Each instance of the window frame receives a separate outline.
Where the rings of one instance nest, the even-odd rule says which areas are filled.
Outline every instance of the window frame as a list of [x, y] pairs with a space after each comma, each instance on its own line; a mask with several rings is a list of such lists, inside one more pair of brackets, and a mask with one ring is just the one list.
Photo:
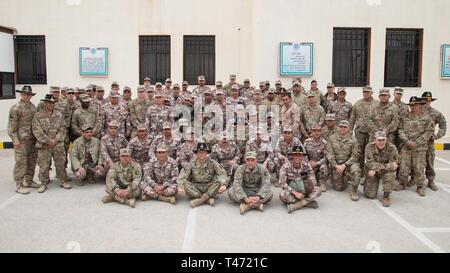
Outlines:
[[[47, 85], [47, 72], [46, 49], [46, 35], [15, 35], [14, 38], [15, 56], [16, 84], [28, 84], [26, 85], [38, 84]], [[28, 38], [41, 38], [42, 40], [43, 52], [41, 57], [43, 62], [42, 67], [43, 65], [43, 74], [42, 79], [36, 79], [36, 71], [37, 65], [34, 65], [33, 73], [32, 78], [27, 78], [23, 75], [21, 75], [19, 60], [18, 61], [19, 55], [19, 48], [18, 43], [20, 39], [25, 39]]]
[[[183, 38], [183, 80], [189, 82], [190, 84], [197, 85], [197, 77], [201, 75], [206, 76], [206, 85], [214, 86], [216, 79], [216, 35], [184, 35]], [[196, 53], [200, 55], [203, 54], [213, 54], [214, 58], [212, 58], [213, 62], [212, 68], [213, 70], [208, 71], [202, 71], [195, 73], [199, 75], [194, 75], [190, 78], [192, 76], [187, 73], [188, 69], [187, 65], [188, 66], [187, 62], [188, 54], [194, 54], [187, 51], [187, 43], [190, 39], [194, 40], [194, 38], [200, 39], [197, 42], [202, 38], [208, 38], [212, 40], [213, 44], [214, 52], [203, 52]], [[206, 68], [202, 66], [203, 70]]]
[[[171, 78], [171, 57], [172, 52], [171, 48], [172, 44], [171, 37], [170, 35], [138, 35], [139, 50], [138, 55], [139, 61], [139, 84], [143, 86], [144, 78], [149, 77], [153, 84], [157, 82], [165, 83], [166, 78]], [[168, 43], [167, 47], [168, 53], [156, 51], [154, 54], [164, 54], [168, 55], [167, 68], [168, 71], [164, 71], [160, 74], [168, 74], [159, 78], [157, 77], [158, 71], [153, 72], [156, 75], [152, 75], [149, 73], [144, 73], [143, 68], [143, 56], [145, 55], [143, 46], [144, 40], [142, 39], [151, 37], [155, 39], [162, 38], [167, 39]], [[157, 69], [160, 66], [155, 65]], [[161, 44], [156, 46], [162, 46]]]

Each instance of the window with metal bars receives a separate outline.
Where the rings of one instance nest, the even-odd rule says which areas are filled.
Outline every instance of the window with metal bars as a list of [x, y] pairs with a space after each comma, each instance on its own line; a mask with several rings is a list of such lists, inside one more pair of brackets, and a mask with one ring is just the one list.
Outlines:
[[16, 58], [16, 64], [17, 84], [47, 84], [46, 59], [45, 36], [41, 35], [36, 36], [34, 35], [19, 35], [15, 36]]
[[423, 30], [419, 29], [387, 29], [386, 38], [385, 67], [385, 81], [384, 86], [389, 87], [399, 86], [406, 87], [418, 87], [421, 85], [420, 80], [421, 82], [422, 42]]
[[204, 75], [206, 79], [206, 85], [215, 85], [215, 36], [184, 36], [184, 80], [186, 80], [191, 84], [196, 84], [198, 79], [198, 75]]
[[339, 86], [344, 86], [355, 87], [364, 86], [369, 84], [369, 71], [370, 49], [370, 29], [366, 28], [334, 28], [333, 35], [333, 69], [332, 73], [333, 83]]
[[14, 77], [14, 73], [10, 72], [0, 72], [0, 100], [3, 99], [15, 99], [15, 88]]
[[171, 41], [169, 35], [154, 35], [150, 36], [139, 36], [139, 58], [140, 76], [139, 81], [142, 85], [145, 77], [149, 77], [152, 81], [153, 84], [157, 82], [163, 83], [168, 78], [170, 78], [171, 72]]

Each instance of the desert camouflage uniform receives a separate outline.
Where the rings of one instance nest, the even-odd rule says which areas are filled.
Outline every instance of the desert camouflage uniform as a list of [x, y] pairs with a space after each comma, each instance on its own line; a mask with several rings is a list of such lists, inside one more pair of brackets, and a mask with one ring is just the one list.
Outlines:
[[331, 129], [327, 126], [326, 126], [322, 127], [321, 137], [322, 136], [325, 140], [329, 141], [330, 137], [337, 132], [336, 129], [336, 127], [334, 127]]
[[256, 164], [255, 168], [252, 170], [249, 169], [245, 163], [237, 168], [232, 186], [228, 189], [228, 195], [231, 200], [235, 202], [240, 203], [244, 202], [244, 199], [251, 196], [259, 196], [262, 203], [264, 204], [270, 201], [273, 197], [273, 193], [271, 192], [270, 175], [267, 169], [261, 164]]
[[147, 96], [146, 98], [145, 96], [144, 100], [137, 98], [130, 103], [129, 106], [129, 112], [130, 122], [132, 129], [131, 138], [132, 138], [136, 137], [137, 133], [137, 129], [140, 124], [144, 124], [145, 122], [146, 114], [148, 109], [151, 105], [151, 103]]
[[105, 164], [105, 172], [108, 173], [109, 169], [108, 165], [107, 164], [108, 161], [112, 161], [114, 163], [120, 161], [120, 149], [126, 148], [128, 144], [128, 142], [123, 135], [118, 135], [114, 138], [113, 138], [108, 134], [101, 139], [101, 151]]
[[398, 107], [391, 103], [387, 103], [386, 105], [382, 105], [380, 102], [373, 107], [369, 113], [369, 118], [367, 122], [370, 135], [370, 141], [374, 141], [374, 136], [377, 131], [384, 131], [391, 143], [394, 143], [394, 134], [397, 130], [400, 121], [400, 117], [398, 113], [399, 110]]
[[163, 133], [163, 123], [166, 122], [172, 122], [171, 112], [171, 108], [167, 106], [162, 106], [160, 107], [156, 105], [151, 105], [146, 112], [145, 121], [149, 130], [149, 134], [153, 135], [155, 137]]
[[180, 169], [185, 167], [191, 161], [195, 158], [195, 154], [193, 151], [198, 143], [195, 141], [193, 142], [187, 141], [182, 144], [181, 148], [178, 149], [176, 153], [177, 154], [176, 159], [178, 166]]
[[311, 132], [311, 126], [316, 123], [317, 123], [322, 126], [325, 120], [326, 115], [324, 110], [323, 107], [318, 104], [314, 105], [316, 106], [311, 106], [309, 105], [305, 106], [302, 110], [301, 121], [302, 125], [301, 127], [302, 131], [302, 135], [303, 137], [310, 134]]
[[149, 135], [142, 141], [136, 136], [135, 138], [131, 139], [127, 146], [127, 148], [131, 150], [131, 156], [133, 160], [140, 164], [141, 168], [144, 168], [144, 164], [148, 163], [150, 159], [149, 154], [149, 150], [153, 141], [153, 136]]
[[348, 101], [346, 100], [342, 103], [337, 100], [329, 103], [328, 108], [328, 113], [331, 114], [335, 114], [337, 123], [342, 120], [349, 120], [351, 115], [352, 108], [352, 104]]
[[314, 174], [318, 181], [318, 185], [325, 184], [327, 179], [329, 175], [329, 171], [328, 162], [325, 155], [326, 151], [327, 141], [322, 137], [316, 141], [314, 138], [310, 138], [305, 141], [304, 146], [309, 159], [318, 163], [318, 165], [313, 168]]
[[239, 149], [234, 141], [227, 141], [227, 144], [223, 147], [221, 142], [213, 146], [211, 151], [210, 158], [213, 160], [217, 161], [226, 172], [227, 176], [232, 178], [235, 171], [239, 166], [241, 158], [241, 154]]
[[106, 136], [108, 129], [108, 124], [113, 120], [117, 121], [119, 125], [118, 132], [120, 134], [127, 138], [131, 135], [131, 127], [130, 123], [127, 108], [123, 104], [113, 105], [109, 103], [103, 106], [103, 119], [102, 117], [103, 125], [102, 136]]
[[162, 135], [160, 135], [155, 138], [154, 139], [149, 149], [149, 154], [150, 158], [155, 157], [155, 152], [157, 147], [163, 144], [166, 148], [167, 146], [167, 151], [168, 157], [172, 158], [172, 159], [176, 160], [177, 152], [178, 149], [180, 148], [181, 144], [180, 140], [179, 140], [174, 137], [169, 138], [171, 139], [167, 139]]
[[281, 114], [280, 118], [281, 118], [282, 127], [284, 127], [288, 125], [292, 126], [294, 137], [300, 138], [300, 134], [303, 129], [302, 127], [301, 129], [300, 115], [301, 117], [301, 111], [296, 104], [292, 103], [291, 104], [288, 108], [284, 104], [281, 108]]
[[142, 194], [145, 194], [155, 199], [158, 198], [158, 193], [154, 189], [157, 184], [164, 186], [164, 190], [162, 195], [168, 197], [176, 195], [177, 191], [177, 181], [179, 173], [177, 165], [175, 160], [169, 157], [162, 167], [156, 157], [150, 158], [150, 162], [146, 163], [143, 170], [143, 179], [140, 185], [140, 189], [142, 190]]
[[[134, 161], [130, 161], [129, 165], [125, 167], [120, 161], [115, 163], [107, 173], [106, 182], [106, 193], [112, 197], [116, 201], [123, 204], [127, 204], [128, 199], [135, 199], [140, 196], [140, 190], [139, 185], [141, 181], [142, 171], [140, 165]], [[129, 193], [126, 197], [122, 198], [118, 196], [115, 192], [116, 189], [127, 189]]]

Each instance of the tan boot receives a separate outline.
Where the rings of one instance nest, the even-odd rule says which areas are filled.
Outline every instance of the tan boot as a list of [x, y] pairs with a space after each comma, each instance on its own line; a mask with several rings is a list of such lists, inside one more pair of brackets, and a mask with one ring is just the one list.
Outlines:
[[288, 210], [288, 213], [290, 213], [294, 211], [302, 208], [303, 206], [303, 205], [300, 201], [292, 204], [288, 204], [287, 206]]
[[260, 203], [257, 207], [258, 210], [262, 212], [264, 211], [264, 204], [262, 203]]
[[204, 204], [209, 199], [211, 198], [209, 196], [205, 194], [206, 195], [203, 195], [199, 198], [194, 199], [190, 201], [190, 204], [192, 208], [194, 208]]
[[112, 196], [108, 195], [104, 196], [101, 200], [104, 204], [113, 202], [114, 200]]
[[241, 203], [240, 206], [240, 214], [243, 215], [250, 210], [251, 210], [251, 207], [245, 203]]
[[159, 201], [161, 201], [169, 203], [173, 205], [177, 204], [176, 203], [176, 200], [174, 196], [170, 197], [166, 197], [166, 196], [159, 195], [158, 198]]
[[41, 185], [33, 181], [25, 181], [23, 185], [26, 188], [34, 188], [38, 189]]
[[438, 189], [436, 185], [433, 180], [429, 180], [428, 182], [428, 186], [431, 190], [436, 191], [438, 191]]
[[385, 192], [384, 195], [382, 202], [383, 207], [390, 207], [390, 199], [389, 195], [391, 194]]
[[209, 198], [207, 202], [208, 205], [213, 206], [215, 205], [215, 199], [213, 198]]
[[405, 185], [400, 183], [399, 184], [395, 186], [394, 190], [397, 191], [402, 191], [406, 189]]
[[315, 201], [313, 201], [311, 202], [306, 205], [305, 206], [305, 207], [310, 208], [317, 209], [319, 206], [317, 202]]
[[43, 193], [47, 190], [47, 186], [44, 184], [43, 184], [38, 188], [37, 192], [38, 190], [38, 193]]
[[425, 191], [423, 187], [418, 187], [417, 190], [416, 190], [419, 196], [424, 197], [426, 196]]
[[325, 183], [321, 183], [320, 185], [320, 189], [322, 192], [326, 192], [327, 191], [327, 187], [326, 187]]
[[72, 187], [70, 184], [65, 181], [62, 181], [60, 185], [60, 187], [64, 188], [65, 189], [71, 189]]
[[414, 178], [409, 178], [411, 179], [407, 182], [406, 186], [409, 187], [411, 187], [415, 185], [416, 184], [414, 180], [412, 179]]
[[16, 192], [20, 194], [24, 194], [25, 195], [30, 193], [29, 189], [28, 189], [24, 187], [20, 187], [16, 189]]
[[357, 201], [359, 200], [359, 196], [357, 190], [358, 187], [356, 186], [352, 186], [351, 195], [351, 200], [353, 201]]
[[126, 204], [132, 208], [136, 207], [135, 206], [135, 202], [136, 204], [135, 199], [127, 199]]
[[150, 196], [144, 193], [141, 193], [140, 198], [142, 201], [147, 201], [152, 199]]

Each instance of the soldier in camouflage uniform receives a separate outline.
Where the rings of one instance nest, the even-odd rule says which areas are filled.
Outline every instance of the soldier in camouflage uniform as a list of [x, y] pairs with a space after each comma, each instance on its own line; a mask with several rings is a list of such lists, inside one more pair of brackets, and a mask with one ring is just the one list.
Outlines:
[[76, 177], [80, 186], [85, 185], [85, 182], [91, 183], [95, 183], [95, 176], [99, 177], [104, 176], [103, 158], [101, 152], [101, 147], [100, 142], [97, 138], [93, 137], [93, 131], [91, 127], [87, 126], [83, 128], [83, 135], [73, 142], [72, 149], [70, 154], [71, 166], [72, 170]]
[[276, 105], [278, 108], [278, 112], [281, 107], [280, 106], [280, 102], [278, 98], [276, 97], [275, 92], [276, 92], [275, 89], [272, 88], [268, 90], [266, 99], [264, 100], [263, 104], [266, 105], [267, 109], [267, 112], [271, 112], [271, 111], [275, 110], [276, 107], [273, 107]]
[[328, 113], [333, 114], [335, 114], [336, 118], [336, 122], [338, 122], [342, 120], [349, 120], [351, 115], [352, 105], [350, 102], [345, 99], [347, 93], [345, 88], [339, 88], [338, 91], [337, 96], [337, 100], [329, 102], [327, 102], [328, 106]]
[[394, 190], [399, 191], [406, 189], [408, 176], [411, 172], [412, 174], [411, 180], [417, 184], [417, 192], [421, 197], [425, 197], [424, 180], [425, 180], [424, 173], [426, 166], [426, 154], [428, 147], [428, 142], [434, 134], [435, 126], [431, 116], [427, 113], [421, 113], [420, 106], [424, 103], [419, 97], [411, 97], [409, 103], [411, 110], [408, 114], [403, 117], [398, 128], [400, 140], [406, 144], [401, 148], [400, 158], [401, 156], [400, 168], [398, 177], [399, 183]]
[[[327, 91], [324, 95], [323, 104], [324, 110], [328, 113], [329, 109], [329, 105], [330, 106], [332, 102], [336, 101], [338, 98], [337, 94], [333, 91], [335, 91], [335, 84], [331, 82], [327, 84]], [[349, 119], [350, 117], [346, 118]]]
[[142, 191], [141, 200], [145, 201], [151, 199], [156, 199], [173, 204], [173, 206], [176, 202], [175, 196], [177, 192], [177, 186], [176, 182], [179, 174], [178, 168], [175, 160], [168, 157], [168, 149], [162, 144], [157, 147], [155, 157], [151, 158], [149, 162], [145, 164], [143, 171], [143, 179], [140, 184], [140, 188]]
[[377, 196], [380, 180], [383, 181], [383, 190], [384, 194], [382, 203], [384, 207], [390, 207], [390, 194], [392, 191], [392, 187], [396, 178], [396, 171], [399, 166], [399, 161], [397, 147], [388, 141], [386, 133], [384, 131], [380, 131], [375, 134], [375, 141], [367, 145], [365, 156], [366, 165], [365, 163], [366, 180], [364, 184], [364, 193], [367, 198], [371, 199], [375, 199]]
[[130, 87], [126, 86], [123, 89], [123, 96], [121, 102], [123, 106], [124, 105], [127, 110], [129, 106], [129, 105], [132, 101], [131, 96], [132, 96], [132, 92]]
[[322, 133], [321, 134], [324, 139], [328, 141], [332, 134], [336, 133], [336, 119], [334, 114], [327, 114], [325, 118], [325, 125], [322, 129]]
[[437, 110], [431, 106], [431, 102], [437, 100], [432, 97], [431, 92], [426, 92], [422, 94], [422, 99], [425, 103], [422, 107], [422, 111], [428, 113], [432, 118], [434, 124], [439, 126], [439, 132], [435, 135], [433, 134], [428, 142], [428, 147], [426, 155], [427, 161], [425, 174], [428, 181], [428, 187], [434, 191], [439, 190], [434, 182], [436, 175], [434, 168], [435, 153], [434, 142], [439, 139], [446, 135], [446, 120], [442, 113]]
[[92, 99], [86, 94], [83, 94], [79, 96], [81, 107], [76, 110], [75, 111], [72, 116], [71, 123], [71, 129], [72, 137], [76, 139], [82, 135], [82, 131], [81, 128], [88, 127], [93, 128], [93, 133], [95, 137], [100, 138], [100, 134], [101, 130], [103, 124], [100, 116], [98, 112], [93, 105]]
[[302, 139], [304, 140], [310, 137], [311, 133], [311, 127], [315, 122], [322, 126], [325, 120], [325, 112], [322, 106], [320, 106], [316, 100], [316, 96], [313, 92], [309, 92], [307, 96], [308, 98], [308, 104], [302, 109], [301, 122], [303, 126], [301, 126], [302, 132]]
[[163, 94], [160, 92], [156, 92], [154, 98], [155, 104], [149, 107], [147, 111], [145, 120], [146, 124], [149, 129], [149, 133], [155, 137], [163, 133], [163, 122], [172, 122], [171, 113], [171, 109], [163, 104]]
[[246, 106], [246, 102], [244, 98], [240, 96], [239, 89], [238, 85], [236, 84], [232, 86], [231, 91], [231, 95], [228, 97], [227, 97], [225, 101], [226, 105], [234, 106], [232, 107], [235, 108], [239, 104]]
[[225, 170], [215, 161], [209, 158], [208, 157], [209, 149], [205, 143], [198, 143], [194, 152], [196, 153], [196, 159], [190, 162], [186, 167], [181, 170], [178, 180], [177, 179], [178, 186], [183, 188], [185, 193], [191, 200], [190, 204], [193, 208], [207, 203], [212, 206], [214, 205], [214, 198], [217, 193], [221, 194], [226, 190], [228, 182], [227, 176]]
[[297, 81], [293, 83], [291, 97], [293, 101], [298, 107], [300, 109], [301, 109], [307, 105], [308, 101], [307, 96], [303, 93], [301, 91], [301, 87], [300, 82]]
[[357, 190], [360, 182], [361, 172], [358, 162], [357, 162], [359, 154], [357, 139], [349, 133], [349, 122], [345, 120], [339, 122], [337, 133], [331, 136], [327, 144], [326, 156], [331, 166], [331, 181], [332, 185], [336, 191], [343, 191], [346, 187], [348, 181], [352, 186], [351, 199], [358, 202], [359, 198]]
[[153, 137], [147, 133], [147, 128], [145, 123], [138, 125], [137, 131], [137, 135], [135, 138], [131, 139], [127, 146], [127, 147], [131, 152], [131, 156], [133, 160], [140, 164], [141, 168], [143, 168], [144, 164], [148, 163], [150, 159], [149, 152], [150, 147], [153, 141]]
[[198, 97], [203, 97], [205, 91], [211, 89], [207, 86], [206, 85], [206, 81], [205, 76], [198, 76], [198, 85], [192, 92], [193, 96]]
[[295, 146], [292, 151], [292, 160], [286, 163], [281, 167], [279, 180], [282, 190], [280, 194], [280, 198], [283, 203], [287, 204], [288, 213], [290, 213], [301, 208], [305, 207], [317, 209], [318, 208], [318, 204], [316, 200], [321, 194], [321, 189], [317, 186], [315, 177], [312, 169], [307, 160], [304, 159], [305, 151], [302, 146]]
[[282, 95], [283, 105], [281, 108], [281, 117], [280, 115], [282, 125], [283, 127], [288, 126], [292, 128], [294, 136], [297, 138], [300, 138], [301, 131], [305, 130], [301, 127], [300, 116], [301, 118], [301, 111], [297, 105], [292, 102], [291, 96], [289, 93], [285, 93]]
[[38, 151], [39, 180], [41, 181], [41, 185], [38, 190], [39, 194], [45, 192], [50, 181], [50, 165], [53, 158], [55, 164], [57, 177], [61, 186], [65, 189], [70, 189], [71, 185], [66, 180], [67, 175], [64, 164], [65, 162], [65, 156], [64, 141], [66, 133], [66, 127], [64, 118], [62, 113], [54, 109], [56, 101], [54, 99], [52, 95], [48, 94], [42, 101], [44, 102], [43, 111], [35, 113], [32, 123], [33, 133], [37, 140], [36, 147]]
[[169, 122], [164, 122], [163, 127], [163, 133], [162, 135], [158, 135], [153, 141], [149, 149], [149, 157], [151, 158], [155, 156], [156, 149], [159, 145], [164, 144], [168, 150], [167, 152], [170, 158], [176, 160], [176, 156], [177, 152], [181, 145], [180, 140], [175, 138], [172, 133], [172, 124]]
[[36, 111], [36, 106], [31, 102], [31, 98], [36, 94], [32, 92], [31, 86], [24, 86], [21, 91], [15, 91], [20, 93], [21, 100], [10, 108], [8, 122], [8, 133], [14, 145], [15, 163], [13, 174], [16, 185], [16, 192], [23, 194], [29, 194], [27, 187], [39, 187], [39, 185], [33, 181], [37, 157], [37, 151], [35, 147], [36, 141], [32, 131], [32, 121]]
[[272, 199], [273, 195], [270, 188], [270, 175], [267, 169], [262, 164], [258, 164], [256, 160], [257, 155], [256, 152], [247, 152], [245, 156], [245, 164], [238, 167], [231, 187], [229, 188], [228, 193], [229, 198], [233, 201], [240, 204], [240, 212], [242, 215], [252, 209], [257, 209], [262, 212], [264, 209], [264, 205]]
[[[70, 142], [74, 142], [76, 138], [72, 132], [72, 127], [71, 129], [72, 124], [72, 120], [74, 113], [77, 109], [81, 107], [81, 103], [77, 100], [75, 100], [74, 93], [75, 92], [73, 88], [68, 88], [67, 91], [66, 96], [66, 100], [69, 110], [69, 119], [68, 126], [67, 131], [68, 129], [67, 140]], [[66, 142], [67, 148], [69, 143], [66, 140]], [[66, 151], [67, 153], [67, 149], [66, 147]]]
[[104, 108], [102, 107], [108, 103], [108, 100], [105, 98], [104, 97], [105, 91], [103, 87], [101, 86], [97, 86], [96, 91], [96, 100], [93, 101], [97, 104], [98, 108]]
[[371, 109], [369, 113], [368, 126], [371, 142], [374, 138], [374, 134], [378, 131], [384, 131], [391, 143], [395, 143], [394, 142], [395, 135], [394, 134], [397, 130], [400, 120], [398, 112], [398, 107], [393, 104], [389, 102], [390, 94], [390, 89], [380, 89], [379, 93], [379, 97], [380, 101]]
[[327, 189], [326, 184], [326, 180], [329, 175], [329, 171], [328, 162], [325, 155], [326, 150], [327, 142], [321, 135], [322, 128], [318, 123], [312, 125], [311, 130], [311, 138], [309, 138], [305, 141], [304, 146], [306, 153], [308, 156], [309, 162], [314, 172], [316, 179], [321, 190], [324, 193]]
[[323, 108], [324, 102], [323, 104], [324, 97], [322, 91], [318, 89], [318, 84], [316, 80], [312, 80], [311, 83], [311, 87], [309, 91], [308, 90], [307, 95], [310, 91], [311, 92], [315, 95], [317, 104], [322, 106]]
[[227, 92], [227, 96], [231, 96], [232, 90], [233, 85], [237, 85], [238, 87], [239, 92], [244, 86], [236, 82], [236, 76], [235, 74], [231, 74], [229, 78], [229, 83], [224, 86], [223, 89], [224, 90]]
[[102, 117], [103, 125], [102, 136], [107, 135], [108, 123], [114, 120], [117, 121], [118, 125], [119, 125], [118, 129], [118, 133], [128, 139], [131, 134], [131, 126], [129, 121], [128, 110], [124, 105], [119, 103], [120, 94], [115, 93], [111, 93], [109, 97], [110, 102], [103, 106], [103, 113]]
[[[212, 151], [210, 155], [210, 159], [217, 161], [226, 172], [230, 182], [234, 181], [233, 180], [233, 176], [235, 171], [238, 167], [241, 159], [241, 155], [240, 151], [235, 142], [227, 139], [227, 133], [223, 131], [221, 141], [213, 146], [212, 147]], [[233, 183], [228, 183], [231, 184]]]
[[145, 124], [145, 120], [146, 114], [148, 109], [151, 105], [150, 99], [147, 97], [144, 86], [139, 86], [137, 89], [138, 98], [132, 101], [129, 105], [129, 112], [130, 122], [132, 129], [131, 138], [135, 138], [137, 134], [138, 129], [137, 129], [139, 125], [144, 124]]
[[120, 150], [120, 161], [113, 164], [113, 165], [107, 174], [106, 181], [106, 190], [107, 195], [102, 198], [102, 203], [110, 203], [114, 201], [123, 204], [125, 204], [133, 208], [135, 207], [135, 200], [139, 197], [141, 192], [139, 187], [142, 176], [142, 171], [140, 165], [131, 159], [131, 151], [125, 148]]
[[249, 140], [246, 145], [245, 150], [247, 152], [255, 152], [256, 154], [257, 163], [265, 166], [270, 172], [274, 172], [275, 168], [273, 164], [269, 158], [273, 158], [273, 150], [270, 142], [268, 138], [267, 133], [263, 131], [262, 127], [258, 127], [257, 130], [256, 138]]
[[128, 143], [124, 136], [118, 134], [119, 123], [114, 120], [109, 123], [108, 128], [108, 134], [101, 138], [101, 148], [102, 156], [104, 160], [105, 168], [105, 172], [108, 173], [109, 169], [117, 162], [120, 160], [120, 149], [127, 148]]
[[195, 134], [194, 130], [190, 127], [186, 130], [186, 140], [177, 151], [176, 154], [177, 154], [176, 159], [179, 169], [186, 167], [195, 157], [195, 155], [194, 150], [197, 144], [196, 140], [195, 139]]
[[367, 86], [363, 88], [363, 98], [355, 103], [353, 107], [349, 122], [350, 122], [350, 128], [351, 132], [354, 128], [354, 134], [359, 146], [359, 153], [360, 151], [359, 160], [359, 165], [362, 166], [364, 165], [364, 151], [366, 146], [369, 142], [370, 135], [369, 134], [368, 122], [370, 109], [376, 105], [378, 101], [374, 100], [372, 96], [373, 95], [373, 91], [371, 87]]
[[[399, 122], [409, 111], [409, 106], [401, 100], [403, 96], [404, 90], [400, 87], [395, 87], [394, 92], [394, 100], [391, 102], [398, 107], [399, 111], [398, 110], [399, 118]], [[404, 145], [401, 142], [398, 134], [398, 130], [397, 129], [394, 133], [394, 143], [396, 146], [398, 151], [400, 151], [402, 146]]]

